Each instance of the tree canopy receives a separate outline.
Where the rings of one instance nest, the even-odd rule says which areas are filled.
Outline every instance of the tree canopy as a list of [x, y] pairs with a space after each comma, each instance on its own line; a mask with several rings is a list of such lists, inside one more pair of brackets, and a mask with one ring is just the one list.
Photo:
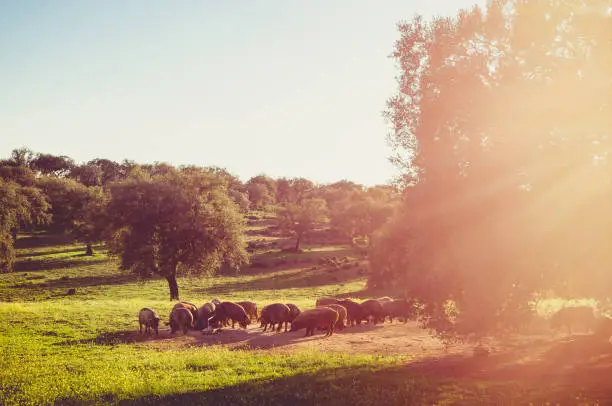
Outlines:
[[47, 213], [48, 205], [44, 195], [37, 189], [33, 187], [22, 186], [14, 182], [8, 181], [0, 178], [0, 272], [8, 272], [12, 271], [13, 264], [15, 257], [14, 249], [15, 235], [17, 230], [23, 226], [34, 224], [42, 224], [48, 221], [49, 217]]
[[159, 274], [168, 280], [171, 300], [180, 298], [176, 277], [179, 270], [192, 273], [213, 273], [225, 264], [237, 268], [248, 262], [244, 237], [244, 219], [237, 206], [228, 196], [225, 189], [218, 187], [222, 182], [217, 176], [200, 171], [181, 171], [165, 168], [159, 171], [154, 170], [149, 173], [139, 170], [133, 172], [124, 182], [113, 184], [110, 189], [111, 196], [108, 209], [113, 215], [111, 219], [114, 235], [112, 242], [113, 251], [121, 256], [122, 268], [131, 270], [144, 277]]
[[[541, 0], [491, 1], [485, 10], [475, 7], [453, 17], [425, 21], [420, 17], [398, 25], [400, 36], [392, 55], [400, 71], [397, 93], [389, 99], [385, 114], [391, 125], [389, 139], [394, 149], [393, 162], [403, 171], [404, 207], [379, 235], [373, 248], [371, 284], [402, 284], [408, 294], [426, 303], [425, 319], [433, 326], [452, 326], [456, 332], [492, 331], [513, 312], [522, 311], [530, 299], [549, 288], [564, 296], [594, 295], [601, 297], [612, 280], [612, 258], [607, 247], [612, 227], [612, 212], [606, 207], [612, 192], [607, 156], [612, 140], [612, 20], [606, 1], [578, 2], [553, 2]], [[452, 300], [460, 311], [457, 319], [442, 311], [447, 300]]]
[[101, 240], [104, 227], [105, 207], [107, 199], [103, 189], [97, 186], [86, 186], [72, 179], [51, 177], [39, 178], [36, 184], [48, 198], [52, 220], [46, 230], [57, 233], [70, 233], [77, 239], [87, 244], [87, 254], [93, 254], [91, 244], [96, 241]]
[[327, 209], [325, 200], [318, 198], [303, 199], [300, 203], [290, 203], [279, 208], [277, 212], [277, 220], [280, 228], [293, 232], [296, 237], [295, 251], [299, 251], [302, 238], [310, 231], [314, 229], [316, 225], [326, 219]]

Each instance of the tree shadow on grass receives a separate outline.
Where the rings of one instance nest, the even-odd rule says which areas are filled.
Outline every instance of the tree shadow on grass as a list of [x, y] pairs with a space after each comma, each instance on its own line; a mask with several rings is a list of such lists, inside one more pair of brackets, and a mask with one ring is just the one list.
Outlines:
[[[532, 374], [524, 374], [533, 367], [529, 365], [518, 366], [510, 375], [500, 373], [512, 359], [512, 353], [485, 358], [452, 356], [436, 358], [385, 368], [363, 367], [328, 369], [309, 374], [300, 374], [274, 379], [254, 380], [232, 386], [196, 392], [180, 393], [161, 396], [148, 396], [128, 401], [121, 401], [121, 405], [174, 404], [188, 405], [195, 404], [221, 404], [244, 405], [256, 404], [277, 405], [304, 405], [323, 404], [346, 405], [414, 405], [437, 404], [460, 405], [527, 404], [577, 404], [577, 396], [587, 404], [610, 404], [612, 394], [609, 388], [609, 365], [605, 371], [598, 370], [591, 366], [589, 370], [580, 371], [578, 381], [572, 371], [563, 370], [545, 376], [549, 379], [534, 379]], [[594, 375], [600, 375], [601, 379], [593, 380]], [[546, 368], [556, 368], [549, 364]]]
[[47, 251], [37, 252], [31, 253], [33, 252], [20, 253], [15, 256], [18, 258], [30, 258], [35, 257], [52, 255], [68, 253], [79, 252], [85, 253], [85, 246], [75, 246], [69, 248], [55, 249]]
[[311, 269], [282, 273], [276, 273], [269, 276], [253, 280], [242, 281], [239, 277], [233, 278], [225, 283], [203, 288], [193, 289], [194, 293], [204, 294], [221, 295], [229, 292], [257, 290], [278, 290], [292, 288], [323, 286], [332, 284], [345, 283], [363, 278], [358, 268], [353, 267], [348, 269], [331, 270], [325, 269]]
[[140, 334], [137, 327], [135, 330], [131, 330], [111, 332], [104, 332], [95, 337], [90, 339], [69, 340], [62, 342], [56, 344], [62, 346], [67, 346], [83, 344], [108, 345], [110, 346], [120, 344], [133, 344], [152, 340], [157, 338], [153, 335], [148, 334]]
[[[436, 397], [436, 387], [418, 378], [403, 377], [398, 381], [399, 376], [394, 376], [395, 380], [390, 381], [389, 377], [392, 372], [365, 367], [348, 368], [327, 369], [312, 373], [303, 373], [275, 379], [256, 379], [236, 385], [204, 391], [158, 396], [154, 395], [127, 401], [119, 401], [118, 405], [280, 405], [415, 405], [432, 404]], [[426, 385], [427, 390], [423, 390]]]
[[[327, 246], [315, 245], [309, 247], [304, 251], [300, 252], [290, 251], [285, 251], [281, 249], [277, 249], [255, 254], [253, 256], [250, 267], [246, 270], [246, 274], [255, 274], [268, 272], [271, 270], [291, 269], [299, 266], [312, 266], [318, 263], [319, 260], [324, 257], [334, 257], [338, 258], [349, 257], [358, 257], [352, 248], [344, 246], [334, 247], [330, 250], [319, 250]], [[289, 247], [293, 247], [292, 242]]]
[[47, 280], [43, 283], [22, 283], [12, 286], [13, 288], [24, 289], [37, 289], [44, 288], [55, 289], [86, 288], [84, 287], [119, 285], [137, 282], [141, 281], [137, 275], [127, 274], [110, 274], [108, 275], [104, 275], [77, 277], [64, 277], [57, 279]]
[[163, 320], [160, 324], [159, 334], [149, 333], [145, 333], [143, 328], [143, 334], [140, 333], [137, 321], [134, 321], [134, 329], [99, 333], [96, 337], [73, 340], [68, 340], [55, 344], [61, 346], [67, 346], [83, 344], [107, 345], [110, 346], [121, 344], [134, 344], [148, 342], [160, 342], [189, 337], [197, 337], [203, 334], [197, 330], [190, 330], [184, 335], [181, 330], [172, 335], [169, 330], [162, 326]]
[[158, 335], [150, 333], [140, 333], [138, 323], [135, 322], [134, 329], [109, 332], [104, 332], [92, 338], [73, 340], [68, 340], [56, 344], [62, 346], [66, 346], [82, 344], [108, 345], [127, 344], [133, 344], [147, 342], [154, 342], [161, 343], [176, 340], [182, 344], [188, 346], [193, 346], [231, 344], [238, 343], [247, 340], [253, 332], [249, 332], [243, 329], [221, 329], [217, 334], [205, 334], [201, 331], [195, 329], [189, 330], [185, 335], [181, 330], [171, 334], [169, 329], [161, 321]]
[[[612, 372], [612, 344], [590, 335], [584, 336], [575, 336], [561, 340], [539, 342], [520, 346], [485, 357], [458, 355], [430, 358], [408, 364], [404, 368], [406, 373], [457, 379], [469, 379], [490, 381], [530, 383], [536, 387], [566, 390], [570, 389], [574, 395], [581, 392], [590, 394], [594, 399], [609, 399], [601, 404], [612, 404], [612, 392], [609, 387], [609, 377]], [[552, 397], [544, 400], [552, 404], [569, 400], [571, 398], [556, 398], [557, 394]]]
[[40, 233], [42, 234], [37, 234], [19, 235], [14, 248], [21, 249], [28, 249], [70, 244], [74, 243], [74, 237], [69, 235], [61, 234], [54, 234]]
[[[326, 331], [316, 330], [313, 336], [305, 337], [305, 330], [303, 329], [293, 332], [289, 331], [285, 332], [284, 328], [279, 332], [269, 330], [265, 333], [262, 328], [257, 331], [250, 331], [243, 341], [238, 340], [232, 341], [235, 343], [240, 342], [240, 346], [235, 346], [234, 349], [239, 350], [249, 350], [277, 348], [293, 344], [319, 340], [333, 340], [335, 335], [357, 334], [382, 328], [380, 326], [364, 325], [362, 326], [347, 327], [343, 330], [338, 330], [334, 331], [333, 335], [329, 337], [325, 337]], [[223, 335], [220, 339], [220, 343], [227, 344], [223, 340]]]
[[[346, 405], [413, 405], [436, 404], [461, 405], [526, 404], [612, 404], [612, 392], [609, 388], [609, 377], [612, 370], [612, 347], [587, 336], [521, 346], [486, 357], [455, 355], [433, 357], [392, 367], [365, 366], [348, 368], [326, 369], [313, 373], [304, 373], [277, 378], [255, 379], [235, 385], [207, 390], [147, 396], [121, 401], [110, 393], [104, 398], [110, 402], [126, 405], [215, 405], [220, 404], [243, 405], [259, 404], [274, 405], [304, 405], [323, 404]], [[71, 404], [72, 399], [62, 399], [59, 404]], [[115, 334], [109, 341], [119, 338], [125, 341], [125, 337]], [[276, 337], [290, 336], [282, 333]]]
[[15, 263], [14, 268], [15, 272], [22, 272], [26, 271], [31, 272], [68, 268], [80, 267], [99, 264], [110, 261], [105, 257], [94, 259], [83, 254], [75, 255], [69, 258], [53, 259], [34, 259], [22, 260]]
[[[265, 332], [257, 325], [252, 324], [248, 329], [236, 328], [222, 328], [212, 334], [198, 330], [189, 330], [186, 335], [179, 331], [172, 335], [162, 321], [158, 335], [150, 334], [140, 334], [138, 324], [134, 322], [134, 329], [110, 332], [104, 332], [93, 338], [74, 340], [69, 340], [56, 344], [62, 346], [84, 344], [106, 345], [131, 344], [146, 342], [156, 342], [161, 343], [175, 340], [182, 345], [189, 346], [213, 346], [226, 345], [235, 350], [249, 350], [277, 348], [297, 343], [325, 339], [333, 339], [333, 335], [325, 338], [326, 331], [316, 331], [313, 336], [305, 337], [305, 329], [294, 332], [285, 332], [284, 328], [279, 332], [269, 330]], [[337, 331], [333, 334], [338, 335], [361, 333], [381, 328], [381, 326], [365, 325], [363, 326], [348, 327], [341, 331]]]

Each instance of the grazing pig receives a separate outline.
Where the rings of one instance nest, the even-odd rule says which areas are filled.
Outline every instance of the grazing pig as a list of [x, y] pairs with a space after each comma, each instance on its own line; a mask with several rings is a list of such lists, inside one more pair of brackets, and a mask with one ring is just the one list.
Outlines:
[[256, 321], [258, 317], [258, 311], [256, 303], [249, 301], [241, 301], [243, 302], [238, 302], [236, 303], [243, 307], [249, 317], [250, 321]]
[[139, 312], [139, 321], [140, 333], [143, 334], [142, 327], [145, 326], [145, 333], [148, 332], [154, 331], [156, 336], [158, 335], [158, 330], [160, 318], [156, 313], [156, 312], [148, 308], [142, 308]]
[[[228, 319], [218, 320], [217, 326], [222, 326], [224, 327], [229, 326], [229, 322]], [[221, 301], [215, 298], [216, 299], [212, 299], [210, 303], [211, 303], [216, 306], [218, 306], [221, 302]]]
[[351, 325], [351, 326], [355, 324], [360, 325], [362, 320], [366, 319], [366, 316], [364, 310], [360, 304], [350, 299], [341, 300], [336, 303], [346, 308], [347, 312], [347, 325]]
[[347, 310], [344, 306], [337, 304], [330, 304], [332, 305], [323, 306], [330, 308], [334, 310], [338, 313], [339, 317], [335, 327], [338, 330], [343, 330], [345, 327], [345, 321], [347, 317]]
[[[290, 303], [287, 303], [287, 308], [288, 306], [290, 310], [288, 323], [289, 322], [293, 322], [293, 321], [301, 312], [301, 311], [298, 306], [295, 305]], [[287, 327], [287, 324], [284, 326]]]
[[327, 306], [325, 305], [332, 304], [337, 304], [339, 303], [338, 299], [326, 297], [324, 298], [320, 298], [316, 300], [316, 307]]
[[173, 308], [184, 308], [188, 310], [192, 313], [192, 315], [194, 322], [199, 319], [198, 318], [198, 308], [197, 306], [193, 304], [188, 302], [180, 301], [181, 302], [175, 304]]
[[216, 306], [212, 303], [204, 303], [198, 310], [198, 316], [196, 326], [196, 328], [200, 330], [209, 328], [209, 320], [214, 316], [215, 312], [215, 308]]
[[376, 325], [379, 321], [384, 323], [385, 315], [385, 311], [382, 306], [380, 302], [376, 300], [371, 299], [363, 302], [361, 305], [367, 319], [368, 319], [368, 323], [372, 322]]
[[306, 328], [306, 337], [310, 335], [314, 335], [314, 330], [319, 327], [321, 327], [327, 330], [326, 336], [332, 336], [334, 329], [339, 317], [338, 312], [328, 307], [319, 307], [314, 309], [305, 310], [293, 320], [291, 330], [289, 331], [297, 331], [303, 328]]
[[551, 328], [557, 330], [563, 326], [565, 326], [571, 335], [572, 327], [582, 327], [584, 331], [591, 331], [595, 326], [595, 315], [592, 307], [588, 306], [576, 306], [574, 307], [566, 307], [561, 309], [552, 316], [550, 320], [550, 324]]
[[285, 331], [287, 331], [287, 322], [290, 321], [291, 313], [291, 309], [287, 305], [280, 303], [274, 303], [264, 307], [261, 313], [261, 317], [257, 320], [261, 322], [261, 327], [264, 327], [264, 333], [267, 329], [269, 324], [273, 332], [276, 323], [278, 323], [277, 333], [281, 330], [283, 323], [285, 323]]
[[193, 327], [193, 314], [187, 309], [183, 307], [175, 307], [172, 311], [170, 315], [170, 320], [169, 324], [171, 328], [171, 334], [177, 331], [182, 329], [183, 333], [186, 334], [188, 329]]
[[231, 320], [232, 324], [232, 328], [234, 328], [236, 323], [238, 323], [240, 327], [246, 329], [248, 324], [250, 324], [250, 320], [246, 312], [243, 307], [236, 303], [232, 302], [222, 302], [216, 306], [215, 314], [211, 320], [211, 324], [214, 326], [222, 323], [226, 320]]
[[389, 317], [390, 322], [393, 322], [393, 318], [397, 317], [398, 318], [402, 319], [405, 324], [414, 314], [414, 310], [412, 304], [405, 300], [394, 300], [390, 301], [381, 303], [384, 309], [385, 315]]

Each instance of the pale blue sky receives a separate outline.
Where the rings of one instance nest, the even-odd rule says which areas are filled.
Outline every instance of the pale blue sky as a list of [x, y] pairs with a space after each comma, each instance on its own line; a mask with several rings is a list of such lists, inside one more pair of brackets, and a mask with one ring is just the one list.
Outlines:
[[400, 0], [266, 0], [256, 1], [218, 0], [212, 1], [162, 0], [0, 0], [0, 156], [8, 156], [11, 150], [24, 145], [38, 152], [68, 155], [81, 162], [98, 157], [120, 160], [127, 158], [141, 163], [159, 161], [175, 164], [215, 165], [225, 167], [245, 180], [261, 172], [276, 177], [303, 176], [319, 183], [347, 179], [370, 185], [385, 182], [396, 173], [386, 159], [390, 153], [385, 140], [387, 126], [380, 114], [395, 88], [393, 61], [387, 58], [397, 37], [396, 22], [414, 15], [455, 14], [459, 8], [472, 6], [477, 0]]

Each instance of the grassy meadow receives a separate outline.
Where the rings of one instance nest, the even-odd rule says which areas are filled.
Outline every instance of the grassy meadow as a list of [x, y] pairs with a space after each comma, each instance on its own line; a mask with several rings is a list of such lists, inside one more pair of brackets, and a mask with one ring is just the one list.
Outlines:
[[[520, 380], [514, 375], [470, 376], [486, 366], [454, 358], [429, 364], [413, 362], [414, 349], [396, 355], [358, 354], [341, 351], [327, 352], [306, 348], [280, 352], [268, 349], [232, 348], [221, 345], [191, 345], [180, 336], [143, 340], [138, 334], [137, 312], [144, 306], [156, 309], [165, 322], [174, 303], [169, 301], [166, 280], [139, 281], [132, 275], [118, 271], [116, 260], [108, 257], [99, 245], [93, 257], [84, 256], [82, 247], [61, 236], [40, 234], [19, 236], [17, 272], [0, 275], [0, 405], [25, 404], [212, 404], [293, 404], [407, 405], [496, 404], [545, 404], [565, 400], [567, 404], [593, 404], [607, 395], [595, 389], [562, 381]], [[300, 254], [283, 252], [278, 245], [274, 249], [264, 245], [271, 238], [251, 227], [251, 240], [265, 242], [254, 253], [252, 266], [241, 275], [209, 277], [183, 277], [179, 281], [181, 299], [199, 304], [216, 297], [222, 300], [254, 300], [260, 307], [271, 302], [292, 302], [303, 308], [313, 307], [315, 298], [326, 295], [344, 295], [366, 298], [364, 264], [347, 246], [335, 244], [304, 244], [305, 252]], [[346, 258], [345, 263], [332, 271], [320, 264], [320, 257]], [[71, 287], [77, 291], [73, 296], [65, 294]], [[294, 334], [297, 341], [302, 338], [303, 332]], [[341, 333], [325, 340], [335, 340]], [[319, 333], [314, 340], [323, 340]]]

